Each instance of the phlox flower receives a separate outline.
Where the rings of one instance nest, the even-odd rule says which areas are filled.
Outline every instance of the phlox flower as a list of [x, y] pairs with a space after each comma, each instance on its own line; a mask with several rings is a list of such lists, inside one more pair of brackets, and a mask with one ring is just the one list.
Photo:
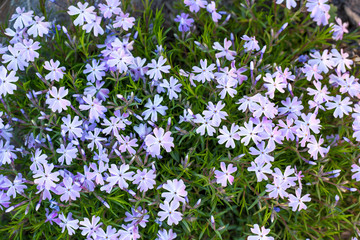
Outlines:
[[211, 102], [209, 102], [207, 108], [209, 110], [204, 110], [203, 112], [204, 118], [209, 119], [212, 121], [214, 126], [219, 126], [222, 120], [226, 119], [227, 115], [228, 116], [227, 112], [223, 111], [220, 111], [225, 107], [225, 103], [222, 103], [222, 101], [220, 101], [215, 105]]
[[292, 175], [296, 172], [295, 171], [291, 166], [287, 166], [284, 172], [284, 174], [279, 168], [275, 168], [273, 174], [274, 179], [278, 179], [279, 181], [279, 183], [277, 184], [281, 185], [284, 190], [288, 189], [289, 187], [293, 187], [296, 185], [297, 177], [295, 176], [290, 176]]
[[228, 182], [232, 185], [234, 178], [231, 174], [237, 171], [237, 167], [233, 167], [233, 164], [229, 164], [226, 168], [226, 166], [224, 162], [221, 162], [220, 165], [221, 171], [217, 170], [215, 170], [215, 174], [216, 182], [220, 184], [224, 187], [226, 187]]
[[189, 8], [190, 12], [194, 12], [197, 13], [200, 9], [201, 8], [205, 8], [207, 4], [208, 4], [206, 0], [184, 0], [184, 4], [188, 6], [189, 6]]
[[7, 188], [7, 196], [11, 197], [11, 195], [14, 199], [16, 198], [16, 194], [22, 194], [24, 193], [24, 189], [28, 188], [26, 187], [28, 186], [24, 185], [25, 181], [24, 181], [25, 179], [23, 178], [21, 173], [18, 173], [13, 181], [11, 181], [6, 178], [4, 178], [4, 182], [1, 183], [1, 187], [0, 188]]
[[359, 79], [358, 79], [353, 76], [349, 76], [347, 73], [345, 79], [339, 79], [339, 80], [338, 84], [341, 86], [340, 91], [342, 93], [348, 93], [351, 97], [358, 96], [360, 92], [360, 88]]
[[328, 110], [336, 108], [333, 114], [335, 118], [340, 117], [338, 118], [342, 118], [344, 114], [347, 115], [352, 111], [352, 107], [350, 106], [352, 103], [349, 97], [345, 97], [342, 101], [340, 95], [336, 95], [333, 99], [334, 100], [325, 103], [326, 106]]
[[299, 115], [300, 117], [301, 111], [305, 108], [303, 107], [305, 106], [301, 105], [301, 101], [298, 100], [298, 97], [295, 97], [292, 99], [288, 97], [286, 100], [282, 100], [281, 103], [285, 107], [280, 107], [278, 108], [280, 116], [281, 115], [286, 114], [288, 118], [297, 120]]
[[138, 184], [137, 189], [140, 189], [141, 192], [145, 192], [150, 189], [153, 189], [155, 184], [156, 184], [155, 177], [156, 179], [156, 173], [155, 175], [154, 170], [151, 170], [143, 169], [143, 171], [141, 171], [138, 169], [136, 174], [132, 177], [134, 177], [133, 184]]
[[297, 127], [293, 125], [295, 120], [288, 118], [286, 120], [286, 124], [283, 120], [279, 120], [279, 122], [278, 126], [281, 127], [280, 132], [281, 130], [281, 134], [287, 139], [285, 140], [291, 140], [292, 142], [295, 138], [294, 133], [295, 135]]
[[83, 25], [82, 29], [87, 31], [85, 32], [89, 33], [92, 29], [93, 30], [94, 36], [97, 37], [100, 33], [100, 35], [104, 34], [104, 31], [101, 26], [101, 20], [102, 18], [98, 16], [96, 16], [95, 19], [92, 20], [87, 23], [88, 24]]
[[65, 117], [62, 117], [63, 124], [61, 126], [62, 135], [65, 135], [67, 132], [71, 140], [75, 138], [81, 138], [83, 130], [78, 126], [80, 126], [84, 123], [83, 122], [82, 120], [79, 120], [79, 116], [75, 116], [73, 120], [71, 122], [71, 117], [69, 114]]
[[201, 58], [200, 63], [201, 68], [194, 66], [192, 68], [194, 73], [198, 73], [198, 74], [194, 76], [194, 80], [204, 83], [206, 79], [206, 81], [211, 81], [214, 77], [213, 71], [215, 70], [215, 64], [209, 64], [211, 65], [207, 66], [207, 59], [202, 60]]
[[71, 200], [75, 200], [80, 197], [80, 194], [81, 188], [79, 184], [79, 183], [72, 181], [74, 180], [70, 177], [65, 177], [63, 180], [62, 184], [59, 184], [56, 188], [56, 193], [59, 195], [61, 195], [60, 200], [63, 201], [68, 202], [71, 198]]
[[145, 105], [146, 108], [149, 108], [143, 112], [142, 115], [143, 117], [144, 115], [145, 120], [149, 118], [151, 114], [151, 121], [155, 122], [159, 119], [157, 117], [158, 113], [159, 113], [164, 116], [166, 113], [165, 111], [169, 108], [166, 106], [162, 106], [161, 103], [163, 101], [163, 97], [162, 97], [159, 95], [155, 95], [154, 99], [154, 103], [150, 100], [152, 99], [148, 99], [148, 101]]
[[313, 81], [313, 83], [316, 89], [308, 88], [307, 87], [308, 95], [313, 96], [314, 96], [314, 101], [320, 103], [320, 104], [324, 102], [330, 101], [333, 98], [327, 94], [330, 94], [326, 85], [325, 84], [322, 88], [321, 86], [321, 82], [317, 81]]
[[172, 76], [171, 76], [169, 81], [165, 79], [163, 79], [163, 83], [160, 84], [160, 86], [166, 89], [167, 89], [168, 95], [170, 100], [179, 98], [178, 97], [178, 94], [176, 94], [181, 92], [181, 88], [182, 84], [181, 83], [177, 83], [179, 82], [178, 79], [177, 79]]
[[13, 14], [10, 20], [11, 21], [15, 21], [13, 27], [16, 29], [23, 29], [24, 27], [28, 27], [33, 21], [33, 13], [35, 12], [31, 11], [25, 12], [25, 8], [17, 7], [15, 11], [17, 12]]
[[70, 143], [65, 147], [64, 144], [62, 144], [59, 146], [61, 147], [56, 150], [57, 153], [62, 154], [58, 160], [61, 164], [63, 164], [65, 159], [66, 164], [69, 165], [71, 164], [73, 159], [76, 158], [78, 151], [79, 150], [75, 147], [74, 147], [72, 143]]
[[86, 141], [87, 140], [91, 142], [86, 146], [91, 150], [93, 150], [94, 146], [96, 146], [98, 150], [103, 148], [102, 143], [102, 142], [107, 140], [106, 138], [102, 137], [99, 136], [101, 132], [101, 129], [99, 128], [95, 128], [93, 132], [92, 131], [88, 131], [88, 133], [85, 137]]
[[304, 124], [301, 124], [299, 128], [296, 129], [296, 136], [300, 138], [301, 139], [303, 139], [300, 141], [301, 147], [305, 147], [306, 143], [310, 138], [311, 134], [310, 132], [310, 128]]
[[239, 104], [238, 110], [244, 112], [248, 110], [249, 109], [252, 113], [256, 107], [257, 109], [258, 104], [254, 101], [254, 98], [244, 95], [243, 97], [238, 100], [237, 104]]
[[166, 131], [162, 128], [156, 128], [153, 130], [153, 134], [150, 134], [145, 137], [145, 143], [147, 147], [147, 152], [151, 154], [152, 157], [159, 156], [160, 154], [160, 148], [163, 147], [167, 152], [171, 152], [171, 148], [174, 147], [173, 138], [170, 131], [164, 132]]
[[169, 191], [161, 194], [161, 197], [165, 197], [165, 202], [169, 202], [172, 201], [173, 203], [176, 202], [180, 202], [185, 203], [185, 198], [188, 194], [186, 190], [185, 191], [186, 187], [183, 181], [184, 180], [179, 180], [176, 179], [172, 180], [167, 180], [167, 182], [162, 186], [165, 190]]
[[15, 77], [16, 72], [15, 71], [11, 71], [10, 70], [9, 75], [7, 70], [4, 66], [0, 66], [0, 95], [5, 96], [8, 94], [13, 94], [14, 90], [18, 89], [17, 88], [17, 86], [13, 83], [16, 82], [17, 82], [19, 78], [16, 75]]
[[[110, 176], [105, 180], [110, 183], [111, 188], [117, 184], [121, 189], [122, 189], [128, 188], [129, 184], [125, 181], [132, 181], [133, 179], [134, 172], [132, 171], [128, 171], [129, 169], [129, 165], [125, 164], [122, 164], [119, 169], [115, 164], [111, 164], [111, 167], [107, 170], [110, 172], [111, 176]], [[104, 185], [101, 189], [102, 190], [106, 189]]]
[[177, 225], [182, 219], [182, 213], [176, 211], [179, 207], [179, 202], [173, 201], [169, 204], [168, 200], [163, 203], [165, 204], [161, 204], [159, 205], [161, 210], [164, 210], [158, 212], [158, 216], [160, 217], [160, 221], [164, 221], [167, 217], [167, 222], [170, 226], [174, 224]]
[[121, 11], [119, 15], [116, 18], [114, 22], [113, 27], [116, 28], [120, 27], [125, 31], [127, 31], [134, 26], [135, 18], [133, 17], [128, 17], [131, 15], [128, 13], [125, 14]]
[[135, 226], [139, 225], [144, 228], [145, 226], [146, 228], [146, 223], [148, 222], [149, 216], [146, 209], [142, 209], [140, 205], [137, 209], [131, 208], [131, 213], [127, 212], [125, 213], [126, 217], [124, 220], [126, 222], [131, 222], [131, 224]]
[[[48, 222], [49, 222], [52, 226], [55, 221], [56, 224], [60, 224], [61, 220], [62, 219], [58, 218], [58, 214], [57, 209], [56, 209], [51, 212], [50, 213], [48, 208], [45, 209], [46, 213], [45, 214], [46, 218], [45, 223]], [[57, 205], [56, 207], [58, 207]]]
[[329, 5], [325, 3], [329, 0], [308, 0], [306, 4], [307, 10], [307, 11], [312, 13], [311, 14], [310, 16], [317, 22], [318, 25], [324, 24], [322, 25], [327, 25], [328, 23], [328, 19], [330, 18], [330, 14], [328, 13], [330, 9], [330, 5]]
[[339, 41], [337, 40], [342, 40], [343, 38], [344, 33], [348, 33], [348, 29], [347, 28], [349, 24], [348, 22], [342, 23], [342, 22], [341, 18], [335, 17], [336, 23], [338, 24], [332, 23], [330, 25], [331, 29], [330, 32], [333, 32], [333, 36], [332, 37], [333, 39]]
[[80, 228], [78, 229], [82, 230], [81, 234], [89, 238], [91, 237], [94, 239], [98, 238], [97, 237], [96, 232], [98, 228], [103, 224], [98, 222], [100, 222], [100, 217], [98, 216], [92, 216], [91, 223], [90, 220], [88, 218], [84, 218], [84, 220], [82, 221], [80, 221]]
[[89, 110], [89, 120], [93, 122], [94, 120], [97, 122], [99, 122], [101, 116], [102, 118], [107, 110], [107, 108], [101, 105], [102, 101], [100, 99], [100, 101], [96, 98], [94, 98], [89, 95], [85, 96], [87, 97], [83, 96], [83, 99], [86, 104], [81, 104], [79, 107], [80, 110]]
[[90, 22], [94, 21], [96, 17], [96, 13], [94, 12], [95, 8], [96, 7], [92, 6], [86, 7], [90, 4], [86, 2], [84, 4], [80, 2], [77, 2], [77, 4], [78, 8], [74, 6], [69, 6], [68, 11], [67, 13], [72, 16], [77, 15], [79, 16], [74, 20], [74, 25], [76, 26], [80, 25], [80, 26], [84, 25], [85, 21], [89, 23]]
[[78, 226], [79, 220], [77, 219], [74, 220], [72, 217], [72, 213], [70, 212], [67, 217], [62, 213], [59, 214], [59, 218], [61, 221], [59, 224], [59, 225], [62, 229], [62, 234], [67, 228], [69, 236], [70, 235], [72, 235], [76, 232], [74, 231], [79, 228], [79, 224]]
[[243, 35], [241, 39], [245, 41], [246, 41], [244, 45], [244, 48], [246, 52], [252, 51], [254, 50], [259, 51], [260, 49], [260, 45], [259, 47], [258, 42], [255, 37], [256, 36], [250, 37], [246, 35]]
[[231, 98], [232, 97], [237, 94], [237, 90], [233, 89], [237, 86], [238, 82], [234, 79], [230, 78], [222, 78], [218, 80], [217, 79], [218, 85], [217, 84], [216, 88], [222, 89], [220, 93], [220, 97], [221, 99], [225, 99], [226, 94], [229, 94]]
[[84, 95], [90, 95], [94, 97], [94, 96], [98, 99], [104, 101], [109, 97], [108, 95], [110, 92], [110, 90], [106, 88], [101, 88], [105, 85], [105, 81], [96, 81], [95, 84], [91, 83], [92, 82], [87, 82], [87, 84], [86, 84], [88, 87], [84, 89]]
[[[286, 0], [286, 7], [289, 9], [297, 7], [295, 6], [297, 5], [295, 0]], [[284, 0], [277, 0], [276, 3], [277, 4], [282, 4]]]
[[310, 55], [313, 59], [308, 60], [308, 63], [312, 66], [316, 65], [318, 69], [319, 73], [320, 73], [324, 72], [325, 74], [329, 72], [329, 69], [332, 69], [334, 65], [334, 62], [332, 57], [332, 53], [329, 53], [328, 49], [325, 49], [321, 55], [319, 51], [315, 51], [314, 53], [310, 53]]
[[268, 162], [264, 162], [266, 161], [260, 159], [251, 162], [251, 167], [248, 167], [247, 170], [255, 172], [257, 178], [257, 182], [260, 182], [264, 180], [268, 180], [268, 176], [267, 178], [266, 174], [271, 174], [272, 172], [271, 167], [272, 165]]
[[0, 209], [3, 210], [3, 206], [5, 208], [8, 208], [11, 203], [10, 198], [4, 191], [0, 191]]
[[223, 126], [223, 128], [218, 130], [222, 134], [216, 137], [219, 139], [218, 143], [220, 144], [224, 144], [226, 141], [225, 147], [228, 148], [231, 146], [233, 148], [235, 148], [235, 144], [234, 140], [240, 140], [240, 136], [238, 134], [239, 126], [233, 123], [232, 123], [230, 131], [228, 130], [226, 126]]
[[348, 53], [344, 52], [342, 48], [340, 54], [339, 51], [337, 49], [333, 49], [332, 48], [331, 53], [333, 57], [334, 66], [337, 66], [337, 71], [342, 71], [340, 72], [344, 73], [346, 72], [346, 68], [351, 69], [351, 64], [352, 66], [353, 62], [351, 59], [348, 59], [349, 55]]
[[32, 25], [27, 31], [28, 34], [33, 36], [35, 38], [38, 36], [43, 37], [44, 34], [48, 34], [50, 26], [50, 22], [44, 22], [45, 17], [41, 17], [35, 16], [34, 19], [34, 23], [33, 21]]
[[105, 18], [111, 18], [113, 14], [115, 15], [119, 15], [117, 14], [121, 13], [121, 8], [119, 7], [121, 4], [122, 3], [118, 0], [106, 0], [106, 4], [101, 3], [99, 4], [99, 8], [101, 12]]
[[165, 229], [163, 229], [158, 231], [156, 240], [172, 240], [176, 239], [177, 235], [171, 228], [169, 231], [169, 232]]
[[159, 80], [163, 78], [162, 73], [169, 73], [170, 65], [163, 65], [166, 63], [167, 59], [162, 56], [160, 56], [158, 60], [159, 61], [157, 61], [153, 59], [152, 58], [151, 63], [147, 64], [148, 70], [146, 73], [151, 79], [155, 81]]
[[120, 145], [119, 148], [120, 152], [124, 153], [123, 152], [127, 151], [132, 155], [133, 155], [137, 152], [133, 149], [133, 147], [137, 147], [139, 145], [135, 142], [137, 142], [137, 139], [136, 138], [130, 139], [130, 136], [116, 135], [117, 139]]
[[265, 77], [263, 77], [264, 82], [266, 82], [264, 85], [267, 89], [266, 95], [269, 95], [269, 98], [274, 98], [275, 89], [282, 93], [286, 92], [285, 91], [284, 88], [286, 88], [286, 85], [281, 78], [277, 77], [276, 76], [274, 80], [272, 75], [268, 73], [267, 72]]
[[140, 238], [139, 230], [137, 225], [129, 224], [128, 225], [124, 225], [120, 226], [124, 229], [120, 229], [118, 232], [120, 233], [120, 235], [119, 239], [124, 239], [122, 240], [129, 239], [133, 239], [135, 240]]
[[231, 61], [235, 59], [236, 53], [235, 51], [231, 50], [230, 49], [231, 45], [232, 47], [232, 42], [226, 38], [224, 40], [224, 47], [221, 46], [219, 42], [215, 42], [212, 48], [221, 52], [215, 54], [216, 58], [220, 58], [224, 57], [228, 60]]
[[214, 1], [211, 1], [211, 2], [207, 4], [206, 8], [208, 12], [212, 14], [212, 20], [217, 23], [219, 19], [220, 20], [221, 19], [221, 15], [217, 12], [215, 11], [217, 10], [216, 5]]
[[251, 232], [257, 235], [258, 236], [250, 236], [249, 235], [248, 240], [275, 240], [273, 239], [275, 238], [271, 237], [266, 236], [269, 234], [270, 230], [271, 229], [267, 229], [263, 226], [262, 225], [261, 230], [258, 224], [254, 224], [254, 228], [251, 228]]
[[355, 179], [356, 181], [360, 181], [360, 166], [356, 164], [352, 164], [351, 167], [351, 172], [355, 174], [352, 175], [352, 179]]
[[259, 123], [254, 129], [253, 124], [253, 122], [251, 121], [247, 122], [249, 123], [244, 122], [245, 127], [240, 127], [240, 131], [238, 134], [243, 137], [241, 140], [241, 142], [245, 144], [246, 147], [249, 143], [251, 139], [255, 144], [261, 141], [263, 139], [259, 136], [257, 135], [262, 132], [263, 132], [263, 129]]
[[118, 130], [123, 127], [124, 127], [124, 124], [121, 123], [119, 119], [119, 118], [112, 116], [109, 119], [105, 118], [103, 120], [104, 122], [100, 124], [103, 126], [106, 126], [106, 128], [104, 127], [102, 130], [102, 131], [105, 135], [114, 134], [115, 136], [119, 134], [119, 132]]
[[45, 62], [44, 67], [46, 70], [51, 71], [45, 77], [46, 80], [54, 80], [58, 82], [59, 82], [59, 80], [63, 78], [64, 74], [64, 71], [67, 69], [64, 67], [59, 67], [60, 63], [58, 60], [55, 63], [52, 58], [49, 63], [49, 61], [47, 61]]
[[133, 63], [129, 66], [131, 75], [135, 82], [136, 81], [140, 79], [144, 79], [146, 73], [148, 69], [148, 68], [144, 66], [146, 62], [146, 58], [143, 58], [137, 57], [133, 59]]
[[274, 161], [274, 157], [269, 155], [273, 150], [274, 152], [275, 147], [270, 145], [270, 143], [267, 147], [265, 141], [262, 141], [255, 146], [259, 149], [257, 149], [253, 147], [250, 147], [250, 151], [249, 153], [254, 156], [258, 156], [255, 158], [255, 162], [262, 162], [269, 163], [273, 161]]
[[268, 140], [268, 147], [271, 149], [275, 149], [275, 143], [282, 144], [284, 137], [279, 129], [278, 131], [278, 127], [273, 128], [271, 127], [264, 127], [264, 131], [262, 131], [259, 135], [262, 139], [263, 140]]
[[55, 87], [52, 87], [51, 91], [50, 89], [49, 91], [49, 95], [46, 100], [46, 104], [48, 104], [52, 111], [61, 113], [63, 110], [67, 110], [67, 107], [71, 105], [70, 101], [63, 99], [68, 93], [68, 90], [63, 87], [60, 87], [59, 90]]
[[302, 121], [299, 120], [295, 122], [297, 126], [298, 125], [304, 125], [308, 128], [312, 130], [314, 133], [318, 134], [320, 131], [321, 126], [320, 124], [320, 120], [316, 118], [317, 116], [316, 114], [312, 113], [307, 114], [302, 113], [301, 115]]
[[102, 240], [102, 239], [107, 240], [115, 240], [120, 239], [117, 237], [121, 234], [116, 229], [110, 226], [107, 226], [106, 231], [106, 233], [102, 228], [98, 228], [96, 232], [97, 238], [97, 239]]
[[192, 18], [189, 18], [189, 14], [183, 13], [180, 14], [182, 15], [177, 15], [174, 21], [179, 23], [178, 31], [185, 32], [189, 31], [194, 21]]
[[292, 195], [294, 194], [289, 194], [289, 207], [292, 207], [292, 211], [299, 211], [303, 209], [306, 210], [307, 208], [307, 206], [303, 203], [311, 201], [310, 194], [307, 194], [302, 197], [301, 196], [301, 190], [302, 189], [298, 188], [295, 193], [296, 193], [296, 196]]
[[33, 62], [35, 59], [39, 57], [39, 53], [36, 52], [36, 50], [40, 49], [40, 44], [39, 42], [35, 42], [31, 39], [27, 40], [28, 39], [24, 39], [22, 43], [20, 42], [16, 43], [14, 46], [14, 48], [18, 50], [21, 53], [19, 54], [24, 54], [26, 62]]
[[[6, 28], [5, 31], [5, 35], [12, 37], [9, 42], [11, 44], [16, 44], [17, 42], [21, 42], [22, 40], [27, 38], [28, 36], [26, 32], [26, 28], [22, 29], [17, 28], [14, 32], [14, 30], [10, 28]], [[6, 51], [8, 48], [9, 47], [6, 47]]]
[[274, 103], [271, 102], [268, 98], [259, 94], [254, 96], [253, 97], [254, 101], [255, 101], [260, 104], [249, 105], [253, 107], [253, 109], [251, 109], [254, 117], [259, 118], [263, 115], [265, 115], [267, 118], [272, 119], [278, 114], [278, 110]]
[[115, 51], [112, 51], [108, 60], [107, 63], [110, 67], [116, 67], [119, 72], [122, 73], [128, 71], [128, 66], [133, 63], [133, 56], [127, 53], [121, 48], [120, 48]]
[[269, 192], [269, 197], [272, 198], [276, 199], [277, 198], [280, 196], [283, 200], [283, 198], [288, 196], [288, 193], [285, 191], [287, 186], [283, 184], [282, 185], [282, 180], [278, 178], [275, 178], [273, 184], [267, 184], [266, 187], [266, 192]]
[[59, 177], [59, 172], [52, 172], [53, 168], [54, 170], [54, 166], [51, 162], [51, 164], [49, 164], [46, 163], [42, 165], [42, 168], [40, 168], [34, 171], [35, 173], [33, 177], [35, 178], [34, 183], [40, 186], [44, 186], [46, 190], [50, 190], [53, 186], [54, 188], [57, 186], [54, 182], [60, 181], [59, 180], [58, 175]]
[[[43, 165], [48, 164], [47, 159], [48, 156], [46, 154], [42, 154], [42, 150], [39, 148], [38, 147], [35, 151], [35, 153], [32, 153], [32, 157], [31, 158], [32, 164], [30, 165], [30, 169], [31, 171], [36, 172], [38, 170], [42, 169]], [[0, 145], [2, 145], [1, 143]]]
[[321, 143], [322, 145], [324, 141], [324, 139], [320, 137], [318, 142], [315, 137], [311, 136], [306, 147], [310, 149], [308, 151], [311, 156], [314, 160], [317, 160], [318, 158], [318, 154], [320, 154], [322, 158], [323, 157], [326, 155], [329, 150], [330, 147], [327, 148], [321, 147]]
[[10, 56], [9, 54], [3, 54], [2, 59], [3, 57], [3, 63], [8, 63], [7, 68], [9, 70], [13, 70], [16, 72], [18, 69], [22, 71], [25, 70], [25, 66], [26, 68], [29, 64], [26, 60], [26, 55], [20, 53], [20, 51], [14, 47], [10, 45], [8, 47], [8, 51], [10, 52]]
[[83, 72], [84, 74], [88, 74], [87, 76], [87, 80], [91, 81], [93, 83], [97, 80], [101, 81], [104, 76], [105, 76], [105, 72], [104, 72], [106, 69], [105, 64], [104, 62], [100, 62], [94, 59], [93, 58], [91, 65], [89, 63], [84, 67], [86, 68]]
[[202, 124], [196, 129], [196, 133], [197, 133], [203, 136], [204, 134], [205, 136], [205, 129], [209, 136], [213, 136], [213, 135], [216, 131], [214, 127], [215, 126], [216, 126], [214, 122], [209, 118], [205, 118], [201, 115], [200, 114], [196, 114], [194, 119], [192, 120], [195, 124], [196, 123]]
[[104, 181], [103, 172], [107, 171], [109, 167], [107, 163], [105, 165], [104, 161], [99, 161], [98, 168], [97, 165], [95, 163], [91, 163], [90, 166], [90, 168], [94, 171], [92, 172], [88, 171], [87, 173], [86, 171], [86, 177], [88, 180], [92, 180], [95, 179], [96, 184], [103, 185], [104, 185]]
[[301, 69], [301, 70], [305, 75], [308, 81], [311, 81], [313, 77], [318, 81], [319, 80], [323, 79], [322, 75], [320, 73], [322, 72], [318, 70], [318, 65], [315, 64], [311, 66], [311, 65], [305, 63], [304, 67], [302, 68]]

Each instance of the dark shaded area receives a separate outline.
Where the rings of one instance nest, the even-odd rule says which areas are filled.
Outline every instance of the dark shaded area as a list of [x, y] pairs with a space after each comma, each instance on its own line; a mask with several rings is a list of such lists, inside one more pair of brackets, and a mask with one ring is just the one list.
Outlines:
[[332, 2], [338, 9], [338, 15], [343, 21], [344, 22], [348, 22], [350, 23], [349, 28], [349, 30], [353, 30], [357, 27], [359, 26], [360, 20], [360, 0], [333, 0]]

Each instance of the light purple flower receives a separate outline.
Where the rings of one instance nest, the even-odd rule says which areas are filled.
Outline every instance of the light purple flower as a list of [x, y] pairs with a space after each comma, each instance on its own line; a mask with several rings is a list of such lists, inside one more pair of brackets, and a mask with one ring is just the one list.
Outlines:
[[155, 175], [154, 170], [151, 170], [143, 169], [143, 171], [141, 171], [138, 169], [136, 174], [132, 177], [134, 177], [133, 184], [138, 184], [137, 189], [140, 189], [141, 192], [145, 192], [149, 190], [149, 189], [153, 189], [155, 184], [156, 184], [155, 177], [156, 179], [156, 173]]
[[74, 21], [74, 25], [76, 26], [80, 25], [80, 26], [84, 25], [85, 21], [88, 22], [94, 21], [96, 17], [96, 13], [94, 12], [95, 8], [94, 6], [86, 7], [90, 4], [86, 2], [84, 4], [80, 2], [77, 2], [77, 4], [78, 8], [77, 8], [74, 6], [69, 6], [68, 10], [68, 14], [72, 16], [74, 15], [78, 15], [78, 16]]
[[157, 213], [160, 218], [160, 221], [164, 221], [167, 217], [167, 222], [170, 226], [174, 224], [177, 225], [182, 219], [182, 213], [176, 211], [179, 207], [179, 202], [173, 201], [169, 204], [168, 200], [163, 203], [165, 204], [160, 204], [160, 209], [164, 210]]
[[127, 31], [134, 26], [135, 18], [133, 17], [129, 17], [130, 14], [128, 13], [124, 14], [123, 12], [120, 12], [120, 15], [116, 17], [115, 21], [114, 22], [113, 27], [116, 28], [120, 27], [125, 31]]
[[59, 90], [55, 87], [52, 87], [52, 89], [48, 91], [50, 95], [47, 97], [46, 102], [49, 106], [53, 112], [57, 112], [61, 113], [63, 110], [67, 110], [67, 107], [71, 105], [70, 101], [63, 99], [68, 93], [68, 90], [63, 87], [60, 87]]
[[189, 31], [194, 21], [192, 18], [189, 18], [189, 14], [183, 13], [179, 14], [181, 15], [177, 15], [174, 21], [179, 23], [178, 31], [185, 32]]
[[5, 96], [8, 94], [13, 94], [14, 90], [18, 89], [17, 88], [17, 86], [13, 83], [16, 82], [17, 82], [19, 78], [15, 76], [16, 72], [14, 71], [10, 71], [8, 75], [7, 73], [8, 73], [6, 68], [4, 66], [0, 66], [0, 95]]
[[40, 186], [44, 186], [46, 188], [44, 189], [50, 190], [53, 186], [55, 189], [56, 185], [54, 182], [60, 181], [59, 180], [58, 175], [59, 177], [59, 172], [52, 172], [53, 168], [54, 170], [54, 166], [51, 162], [51, 164], [46, 164], [48, 163], [44, 164], [43, 165], [43, 169], [39, 168], [39, 169], [35, 171], [34, 180], [35, 178], [34, 183]]
[[167, 182], [162, 186], [165, 190], [169, 191], [161, 194], [161, 197], [165, 197], [165, 202], [169, 202], [173, 200], [173, 202], [180, 202], [185, 203], [185, 198], [188, 194], [188, 192], [186, 190], [186, 186], [183, 181], [184, 180], [179, 180], [175, 179], [173, 180], [167, 180]]
[[216, 170], [215, 171], [215, 176], [217, 183], [219, 183], [224, 187], [226, 187], [228, 182], [232, 185], [234, 178], [231, 174], [237, 171], [237, 167], [233, 167], [233, 164], [229, 164], [226, 168], [226, 166], [224, 162], [220, 162], [220, 167], [222, 171]]
[[145, 143], [147, 147], [147, 152], [149, 152], [150, 153], [152, 157], [159, 156], [160, 154], [160, 148], [163, 147], [167, 152], [171, 152], [171, 148], [174, 147], [173, 138], [170, 131], [166, 132], [165, 132], [163, 128], [156, 128], [152, 131], [154, 135], [150, 134], [146, 136], [145, 141]]
[[70, 212], [66, 218], [62, 212], [59, 216], [59, 218], [61, 221], [59, 224], [59, 225], [62, 229], [62, 234], [65, 230], [65, 227], [68, 231], [68, 234], [71, 235], [72, 235], [76, 232], [74, 231], [79, 228], [79, 224], [78, 226], [79, 220], [77, 219], [74, 220], [72, 217], [72, 213]]
[[80, 197], [80, 193], [81, 189], [80, 185], [76, 182], [75, 183], [71, 177], [65, 177], [63, 180], [63, 184], [59, 184], [56, 188], [56, 193], [59, 195], [61, 195], [60, 200], [63, 201], [68, 202], [71, 198], [71, 200], [75, 200]]
[[51, 71], [45, 77], [46, 80], [54, 80], [58, 82], [59, 82], [59, 80], [63, 78], [64, 74], [64, 71], [67, 69], [64, 67], [59, 67], [60, 63], [58, 60], [55, 63], [52, 58], [49, 63], [49, 61], [47, 61], [45, 62], [44, 67], [46, 70]]

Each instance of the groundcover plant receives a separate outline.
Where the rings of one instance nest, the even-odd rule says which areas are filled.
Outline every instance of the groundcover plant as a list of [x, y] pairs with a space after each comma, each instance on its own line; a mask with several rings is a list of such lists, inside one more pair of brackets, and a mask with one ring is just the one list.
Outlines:
[[0, 67], [0, 183], [1, 239], [240, 239], [257, 240], [286, 239], [357, 239], [359, 222], [360, 140], [360, 88], [354, 42], [360, 37], [356, 32], [349, 33], [348, 24], [336, 16], [336, 11], [327, 0], [221, 1], [192, 0], [176, 1], [171, 11], [153, 10], [149, 1], [143, 1], [143, 9], [135, 8], [132, 1], [107, 0], [103, 1], [71, 1], [65, 12], [72, 21], [61, 23], [48, 20], [51, 13], [46, 11], [44, 1], [40, 1], [40, 15], [19, 7], [1, 28]]

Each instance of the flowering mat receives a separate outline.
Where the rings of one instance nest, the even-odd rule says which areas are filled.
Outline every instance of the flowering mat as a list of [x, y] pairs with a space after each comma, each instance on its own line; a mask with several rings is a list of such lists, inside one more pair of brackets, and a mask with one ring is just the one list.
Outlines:
[[233, 1], [232, 5], [225, 1], [187, 0], [174, 2], [174, 13], [163, 14], [160, 10], [153, 10], [148, 0], [143, 1], [143, 10], [136, 9], [130, 1], [107, 0], [103, 1], [73, 1], [63, 12], [72, 17], [69, 23], [50, 22], [48, 18], [58, 13], [46, 11], [44, 1], [40, 1], [40, 15], [20, 7], [0, 29], [4, 44], [0, 45], [0, 232], [4, 239], [161, 239], [237, 239], [260, 240], [287, 239], [357, 239], [360, 212], [359, 195], [360, 88], [358, 67], [359, 57], [353, 53], [352, 43], [359, 39], [358, 31], [349, 32], [349, 24], [336, 16], [336, 12], [327, 0]]

